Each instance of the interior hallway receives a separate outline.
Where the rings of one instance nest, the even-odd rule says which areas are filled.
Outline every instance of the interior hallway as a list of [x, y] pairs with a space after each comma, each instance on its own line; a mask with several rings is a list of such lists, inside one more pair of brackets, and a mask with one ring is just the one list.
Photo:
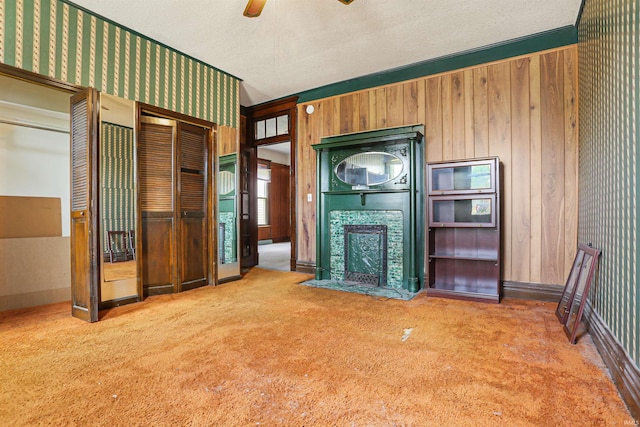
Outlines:
[[258, 245], [259, 261], [258, 267], [273, 270], [290, 271], [290, 266], [291, 242], [283, 242], [281, 243], [264, 244]]

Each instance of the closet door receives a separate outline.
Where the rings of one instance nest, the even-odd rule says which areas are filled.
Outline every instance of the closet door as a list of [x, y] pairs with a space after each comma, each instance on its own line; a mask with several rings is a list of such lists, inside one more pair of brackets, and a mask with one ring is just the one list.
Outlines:
[[178, 292], [177, 283], [176, 246], [175, 189], [174, 164], [176, 133], [177, 126], [175, 121], [166, 119], [146, 117], [142, 116], [140, 125], [138, 139], [139, 183], [139, 199], [141, 218], [141, 232], [142, 252], [140, 269], [144, 295]]
[[180, 280], [181, 291], [206, 285], [208, 274], [208, 240], [207, 203], [208, 199], [207, 188], [207, 164], [209, 131], [203, 128], [180, 122], [179, 127], [179, 200]]
[[71, 150], [71, 228], [70, 232], [72, 315], [85, 321], [94, 322], [98, 320], [99, 284], [98, 275], [99, 255], [97, 209], [98, 191], [97, 179], [98, 129], [98, 95], [96, 89], [88, 88], [71, 97], [71, 112], [70, 116], [71, 126], [70, 138]]

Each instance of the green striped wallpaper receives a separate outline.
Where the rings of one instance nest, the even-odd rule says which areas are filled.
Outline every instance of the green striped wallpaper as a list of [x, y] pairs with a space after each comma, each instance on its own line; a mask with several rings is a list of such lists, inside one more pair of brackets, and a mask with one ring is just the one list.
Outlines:
[[134, 157], [133, 129], [109, 123], [103, 122], [101, 126], [101, 140], [100, 173], [103, 246], [105, 253], [108, 252], [108, 231], [127, 231], [135, 229], [135, 190], [133, 161]]
[[60, 0], [0, 0], [0, 62], [77, 85], [94, 87], [102, 92], [123, 98], [139, 101], [234, 128], [239, 127], [239, 79], [156, 42]]
[[578, 35], [580, 104], [579, 241], [592, 244], [602, 251], [596, 285], [591, 296], [593, 306], [637, 365], [640, 360], [640, 333], [638, 321], [640, 309], [637, 272], [638, 262], [638, 219], [636, 205], [638, 183], [637, 168], [639, 164], [637, 142], [639, 121], [638, 106], [640, 45], [639, 40], [639, 6], [636, 0], [586, 0], [578, 27]]

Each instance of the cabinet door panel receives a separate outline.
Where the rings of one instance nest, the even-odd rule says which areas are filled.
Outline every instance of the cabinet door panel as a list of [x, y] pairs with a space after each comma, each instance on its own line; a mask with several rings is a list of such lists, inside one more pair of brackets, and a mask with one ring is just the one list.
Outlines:
[[207, 284], [208, 237], [207, 217], [206, 213], [207, 205], [207, 175], [206, 166], [208, 133], [206, 129], [186, 124], [180, 122], [179, 127], [180, 165], [180, 181], [179, 185], [180, 203], [180, 281], [182, 290], [190, 289]]
[[71, 98], [71, 205], [71, 281], [72, 315], [83, 320], [93, 322], [98, 320], [99, 283], [98, 278], [99, 253], [96, 202], [98, 196], [97, 181], [97, 90], [90, 88], [78, 93]]
[[167, 212], [164, 217], [155, 216], [150, 218], [148, 217], [143, 217], [142, 222], [142, 251], [144, 286], [144, 292], [146, 295], [173, 291], [174, 278], [172, 265], [173, 253], [173, 217], [171, 212]]

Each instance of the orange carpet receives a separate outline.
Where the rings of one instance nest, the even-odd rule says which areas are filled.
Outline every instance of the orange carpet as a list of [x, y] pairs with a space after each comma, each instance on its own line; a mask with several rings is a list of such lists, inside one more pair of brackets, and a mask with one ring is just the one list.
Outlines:
[[151, 297], [142, 302], [103, 312], [99, 323], [89, 324], [71, 317], [68, 303], [0, 313], [0, 425], [5, 426], [503, 426], [585, 426], [626, 425], [634, 422], [602, 366], [602, 361], [587, 334], [577, 345], [570, 345], [554, 315], [555, 304], [508, 299], [497, 305], [431, 298], [422, 294], [408, 302], [297, 285], [310, 275], [254, 269], [243, 280], [172, 295]]

